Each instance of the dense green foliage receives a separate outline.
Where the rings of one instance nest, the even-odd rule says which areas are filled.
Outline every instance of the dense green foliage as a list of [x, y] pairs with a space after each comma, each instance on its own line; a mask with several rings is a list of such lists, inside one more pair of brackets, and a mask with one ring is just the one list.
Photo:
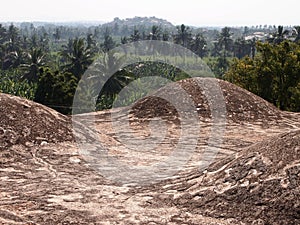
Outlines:
[[235, 60], [230, 69], [225, 75], [225, 79], [242, 87], [262, 97], [280, 108], [280, 109], [285, 110], [300, 111], [300, 88], [300, 45], [289, 41], [283, 41], [277, 44], [265, 43], [257, 42], [257, 48], [258, 54], [252, 59], [247, 57], [240, 60]]
[[37, 87], [37, 84], [34, 84], [30, 83], [26, 80], [21, 80], [21, 72], [17, 70], [9, 70], [5, 71], [0, 71], [0, 92], [18, 96], [24, 97], [33, 101]]
[[[135, 18], [131, 20], [121, 20], [117, 18], [112, 22], [104, 25], [79, 26], [22, 23], [17, 26], [13, 25], [0, 25], [0, 91], [28, 98], [46, 105], [66, 114], [71, 113], [73, 97], [80, 80], [87, 69], [95, 59], [99, 60], [99, 67], [96, 72], [97, 76], [91, 76], [88, 81], [90, 86], [100, 85], [101, 74], [105, 74], [120, 61], [110, 50], [122, 44], [144, 40], [157, 40], [173, 42], [188, 48], [204, 60], [218, 78], [224, 78], [245, 88], [259, 95], [283, 109], [299, 111], [299, 100], [300, 92], [298, 60], [299, 54], [300, 27], [285, 27], [264, 26], [233, 28], [226, 27], [222, 29], [192, 28], [185, 25], [174, 26], [166, 21], [158, 20], [163, 25], [156, 25], [152, 23], [157, 18]], [[187, 74], [172, 66], [162, 63], [147, 62], [147, 56], [138, 63], [130, 65], [115, 73], [105, 84], [100, 93], [93, 93], [92, 88], [83, 92], [87, 95], [81, 99], [92, 98], [96, 101], [96, 109], [103, 109], [110, 108], [123, 87], [135, 81], [137, 93], [130, 93], [126, 98], [122, 100], [124, 104], [129, 104], [137, 98], [145, 95], [152, 89], [141, 78], [151, 76], [160, 76], [173, 81], [188, 78]], [[141, 20], [149, 22], [140, 24]], [[205, 76], [210, 74], [201, 74]]]
[[72, 73], [68, 72], [62, 72], [64, 73], [56, 72], [52, 72], [48, 69], [45, 71], [43, 71], [38, 82], [37, 91], [36, 89], [34, 101], [41, 103], [59, 111], [66, 114], [69, 113], [72, 108], [73, 99], [76, 89], [78, 81], [76, 77]]

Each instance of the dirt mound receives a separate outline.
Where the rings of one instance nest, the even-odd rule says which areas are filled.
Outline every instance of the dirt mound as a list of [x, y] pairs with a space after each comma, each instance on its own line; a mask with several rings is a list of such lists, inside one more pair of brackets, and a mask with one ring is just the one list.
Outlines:
[[255, 122], [276, 121], [281, 118], [281, 112], [275, 107], [261, 98], [239, 87], [228, 82], [211, 78], [192, 78], [167, 85], [156, 92], [153, 95], [143, 98], [133, 105], [131, 113], [136, 117], [140, 119], [144, 119], [156, 117], [160, 117], [171, 120], [178, 121], [178, 107], [173, 107], [175, 106], [163, 97], [165, 96], [170, 97], [173, 102], [179, 102], [183, 104], [182, 109], [186, 101], [182, 90], [184, 90], [192, 100], [194, 104], [191, 108], [188, 104], [186, 113], [192, 109], [197, 112], [200, 118], [211, 118], [212, 112], [211, 114], [212, 109], [221, 111], [223, 103], [226, 107], [225, 112], [228, 120], [240, 123], [247, 122]]
[[72, 141], [73, 137], [70, 118], [66, 117], [51, 109], [44, 106], [22, 98], [0, 93], [0, 148], [7, 148], [13, 145], [18, 144], [26, 145], [39, 144], [43, 142], [52, 143], [63, 141]]
[[216, 218], [233, 218], [251, 224], [300, 224], [300, 130], [283, 134], [257, 144], [241, 152], [220, 161], [211, 166], [201, 175], [188, 182], [193, 184], [182, 194], [178, 197], [172, 200], [172, 204], [186, 208], [195, 213]]
[[[121, 185], [88, 165], [84, 153], [73, 140], [71, 119], [35, 102], [4, 94], [0, 95], [0, 224], [157, 224], [300, 224], [300, 179], [300, 130], [271, 138], [273, 135], [299, 127], [299, 115], [290, 114], [290, 121], [278, 120], [279, 126], [264, 127], [250, 121], [271, 121], [286, 115], [258, 97], [226, 82], [217, 81], [225, 98], [228, 113], [227, 117], [233, 120], [251, 122], [242, 124], [229, 122], [226, 127], [224, 143], [216, 162], [204, 172], [194, 171], [203, 153], [202, 148], [207, 145], [206, 136], [210, 134], [210, 121], [204, 121], [200, 140], [192, 158], [182, 174], [175, 174], [167, 180], [148, 186]], [[136, 159], [142, 162], [154, 162], [166, 160], [166, 155], [171, 153], [176, 143], [177, 134], [181, 131], [175, 126], [168, 127], [172, 136], [166, 136], [157, 150], [148, 147], [161, 137], [147, 138], [152, 129], [160, 129], [160, 124], [152, 123], [149, 131], [139, 124], [132, 124], [134, 129], [129, 132], [125, 123], [119, 123], [121, 132], [118, 136], [111, 125], [111, 110], [101, 112], [77, 115], [88, 123], [96, 123], [95, 130], [91, 131], [79, 123], [75, 125], [83, 128], [78, 134], [92, 151], [95, 143], [94, 133], [99, 134], [102, 146], [107, 147], [109, 154], [125, 165], [135, 165]], [[147, 119], [151, 116], [161, 116], [177, 120], [179, 114], [172, 103], [155, 96], [143, 99], [134, 106], [132, 112], [141, 118]], [[214, 86], [212, 80], [196, 78], [176, 83], [187, 89], [196, 106], [196, 112], [205, 119], [210, 119], [209, 101], [205, 96]], [[138, 152], [123, 146], [120, 140], [132, 141], [132, 137], [139, 134], [149, 142], [136, 142], [140, 147]], [[162, 88], [157, 94], [170, 96], [181, 104], [176, 88]], [[201, 82], [205, 86], [202, 91], [196, 82]], [[216, 104], [214, 110], [222, 110], [222, 107]], [[270, 140], [251, 145], [270, 137]], [[118, 120], [122, 120], [126, 115], [121, 114]], [[44, 141], [50, 144], [40, 144]], [[189, 140], [186, 145], [192, 145]], [[189, 127], [194, 128], [192, 122]], [[190, 113], [187, 109], [186, 116]]]

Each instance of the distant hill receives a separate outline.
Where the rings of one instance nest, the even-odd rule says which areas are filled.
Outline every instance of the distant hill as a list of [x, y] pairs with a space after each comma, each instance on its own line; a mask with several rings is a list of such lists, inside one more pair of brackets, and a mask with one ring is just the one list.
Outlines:
[[136, 17], [132, 18], [120, 19], [117, 17], [111, 22], [103, 24], [105, 26], [115, 26], [116, 24], [120, 26], [125, 26], [127, 25], [128, 27], [141, 26], [141, 25], [146, 26], [146, 27], [155, 25], [160, 26], [167, 28], [174, 28], [175, 26], [170, 22], [164, 19], [160, 19], [155, 17]]
[[18, 27], [30, 27], [32, 24], [34, 27], [49, 26], [58, 26], [77, 27], [87, 27], [96, 26], [106, 23], [102, 21], [74, 21], [56, 22], [37, 21], [27, 22], [15, 22], [11, 21], [13, 22], [0, 22], [0, 24], [4, 25], [6, 27], [11, 26], [9, 25], [13, 24]]

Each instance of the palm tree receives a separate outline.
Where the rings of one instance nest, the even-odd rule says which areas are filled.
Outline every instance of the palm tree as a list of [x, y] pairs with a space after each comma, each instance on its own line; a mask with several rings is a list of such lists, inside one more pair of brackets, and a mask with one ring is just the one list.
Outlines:
[[56, 44], [61, 38], [61, 30], [58, 28], [56, 28], [54, 34], [53, 32], [53, 37], [54, 37]]
[[251, 47], [250, 42], [246, 41], [245, 38], [242, 37], [235, 40], [234, 45], [233, 52], [234, 50], [234, 56], [240, 59], [248, 55], [249, 57], [251, 54]]
[[123, 37], [121, 37], [121, 44], [127, 44], [129, 41], [127, 37], [125, 36]]
[[159, 40], [161, 37], [161, 28], [157, 26], [153, 25], [151, 29], [151, 31], [147, 38], [149, 40]]
[[221, 54], [221, 50], [222, 50], [218, 42], [219, 41], [212, 41], [213, 46], [211, 50], [211, 56], [215, 57], [219, 57]]
[[227, 57], [230, 56], [230, 51], [232, 51], [233, 41], [231, 37], [232, 34], [229, 27], [224, 27], [219, 35], [217, 44], [215, 45], [219, 46], [219, 47], [221, 54], [219, 58], [218, 56], [217, 63], [217, 67], [219, 71], [218, 74], [219, 76], [223, 76], [226, 71], [228, 70], [229, 66], [229, 62]]
[[284, 27], [282, 26], [278, 26], [277, 31], [275, 33], [271, 34], [271, 37], [267, 40], [271, 43], [278, 44], [282, 42], [286, 39], [286, 34], [287, 36], [289, 32], [288, 30], [284, 30]]
[[6, 32], [7, 32], [5, 28], [5, 27], [2, 26], [2, 24], [0, 24], [0, 42], [1, 46], [5, 41], [6, 37]]
[[73, 42], [74, 40], [70, 38], [69, 40], [68, 38], [68, 43], [67, 44], [62, 46], [63, 48], [64, 55], [65, 54], [70, 53], [70, 55], [73, 51]]
[[255, 37], [250, 40], [248, 40], [249, 46], [250, 44], [251, 53], [251, 57], [253, 60], [256, 54], [256, 47], [257, 39]]
[[137, 42], [141, 40], [141, 36], [139, 31], [136, 29], [135, 28], [132, 35], [131, 33], [130, 39], [131, 43], [132, 41], [135, 47], [135, 54], [137, 54], [137, 52], [136, 52], [138, 48], [139, 44], [139, 43]]
[[14, 54], [17, 53], [21, 52], [21, 39], [19, 35], [19, 31], [14, 25], [10, 25], [7, 31], [4, 27], [0, 26], [0, 53], [2, 64], [2, 69], [6, 69], [11, 67], [13, 63], [12, 62]]
[[131, 42], [136, 42], [140, 40], [141, 40], [141, 36], [139, 31], [140, 30], [134, 29], [133, 34], [131, 34], [130, 38]]
[[218, 42], [219, 46], [224, 50], [224, 57], [226, 57], [230, 51], [231, 51], [233, 42], [232, 37], [231, 39], [232, 34], [229, 27], [224, 27], [219, 35]]
[[93, 71], [89, 77], [90, 80], [94, 80], [97, 81], [93, 84], [103, 87], [101, 91], [100, 95], [106, 95], [113, 96], [117, 93], [122, 90], [122, 89], [129, 81], [133, 80], [133, 75], [125, 70], [121, 69], [124, 61], [125, 56], [121, 57], [117, 57], [116, 54], [110, 51], [111, 52], [104, 53], [103, 57], [93, 65]]
[[205, 56], [206, 56], [207, 52], [207, 43], [205, 39], [202, 34], [201, 35], [200, 33], [196, 35], [193, 40], [191, 46], [191, 50], [196, 54], [202, 58]]
[[17, 28], [13, 25], [14, 24], [10, 25], [8, 29], [6, 34], [7, 36], [7, 47], [6, 47], [8, 52], [12, 52], [18, 50], [19, 48], [20, 41], [19, 32]]
[[91, 51], [91, 52], [95, 53], [99, 51], [99, 49], [97, 45], [97, 43], [94, 36], [92, 35], [94, 34], [88, 34], [87, 37], [87, 49], [88, 47]]
[[115, 49], [116, 44], [113, 40], [111, 36], [108, 34], [107, 33], [104, 37], [104, 43], [102, 45], [102, 50], [105, 52], [107, 52], [113, 49], [114, 47]]
[[294, 42], [298, 42], [300, 39], [300, 26], [295, 26], [294, 29], [297, 36], [296, 37], [294, 41]]
[[165, 41], [169, 41], [170, 37], [170, 35], [168, 31], [166, 30], [165, 30], [162, 35], [162, 40]]
[[44, 59], [45, 57], [45, 55], [41, 48], [31, 48], [31, 49], [25, 56], [25, 63], [20, 66], [23, 68], [27, 71], [23, 77], [23, 79], [27, 79], [30, 82], [37, 82], [39, 78], [40, 68], [45, 65]]
[[107, 52], [108, 53], [103, 53], [103, 57], [96, 60], [86, 73], [83, 79], [79, 83], [78, 87], [81, 91], [80, 96], [80, 101], [82, 101], [83, 108], [88, 111], [88, 110], [93, 108], [95, 106], [89, 103], [91, 99], [94, 99], [98, 110], [110, 108], [113, 102], [117, 95], [122, 89], [125, 86], [131, 81], [132, 81], [134, 76], [133, 73], [121, 68], [123, 67], [124, 60], [125, 56], [120, 57], [111, 51]]
[[192, 36], [190, 28], [182, 24], [181, 26], [177, 26], [177, 33], [174, 38], [176, 44], [179, 44], [183, 46], [184, 47], [188, 47], [190, 45], [191, 37]]
[[92, 62], [92, 56], [91, 52], [89, 48], [85, 46], [84, 39], [82, 38], [75, 38], [74, 40], [70, 40], [68, 45], [67, 46], [63, 46], [64, 49], [60, 52], [61, 56], [68, 62], [65, 66], [64, 64], [64, 69], [68, 72], [70, 72], [79, 80], [89, 66]]
[[4, 58], [2, 64], [2, 69], [5, 70], [12, 68], [16, 68], [21, 64], [23, 60], [23, 56], [24, 56], [22, 51], [21, 50], [17, 50], [17, 51], [10, 52], [4, 56]]
[[35, 48], [38, 47], [39, 43], [38, 41], [38, 37], [36, 33], [34, 33], [30, 39], [30, 46], [31, 48]]

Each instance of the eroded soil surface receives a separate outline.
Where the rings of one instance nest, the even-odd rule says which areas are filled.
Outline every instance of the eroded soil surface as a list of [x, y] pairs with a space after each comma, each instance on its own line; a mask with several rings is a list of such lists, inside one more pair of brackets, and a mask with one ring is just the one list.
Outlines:
[[[202, 82], [203, 87], [211, 87], [212, 81], [208, 79], [180, 81], [179, 84], [191, 95], [195, 104], [195, 111], [199, 117], [198, 124], [183, 124], [178, 112], [162, 99], [155, 97], [149, 97], [141, 100], [131, 107], [79, 115], [73, 125], [76, 131], [74, 136], [71, 119], [41, 105], [20, 98], [0, 94], [0, 224], [6, 224], [300, 224], [300, 148], [300, 114], [281, 112], [257, 96], [226, 82], [218, 81], [223, 94], [226, 107], [226, 124], [215, 122], [211, 116], [209, 102], [202, 93], [212, 88], [203, 90], [194, 82]], [[171, 176], [160, 179], [163, 169], [158, 168], [156, 177], [134, 175], [131, 183], [128, 179], [118, 179], [118, 171], [104, 172], [104, 168], [112, 169], [111, 165], [104, 166], [101, 151], [130, 168], [153, 165], [167, 160], [177, 145], [182, 142], [186, 149], [194, 149], [188, 161], [178, 169], [177, 162], [169, 164], [174, 171]], [[208, 146], [216, 147], [213, 155], [205, 154]], [[181, 141], [182, 131], [187, 132], [189, 136]], [[211, 165], [207, 168], [201, 167], [204, 161]], [[162, 89], [158, 92], [170, 92], [170, 89]], [[180, 115], [190, 115], [190, 111]], [[147, 182], [147, 178], [151, 178], [153, 182]], [[88, 149], [88, 155], [83, 151]], [[177, 96], [175, 91], [172, 95]]]

